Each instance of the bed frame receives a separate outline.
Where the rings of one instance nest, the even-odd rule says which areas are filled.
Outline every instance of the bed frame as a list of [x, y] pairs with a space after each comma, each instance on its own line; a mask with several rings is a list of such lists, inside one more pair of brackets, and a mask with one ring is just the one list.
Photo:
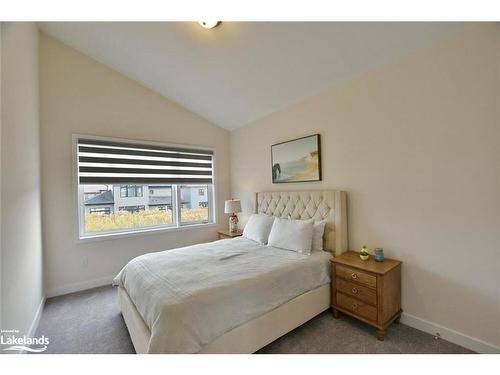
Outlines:
[[[271, 311], [242, 325], [231, 330], [203, 347], [199, 353], [253, 353], [316, 316], [330, 307], [331, 296], [329, 283], [299, 296]], [[326, 220], [324, 239], [324, 249], [331, 252], [335, 256], [347, 251], [347, 213], [346, 192], [334, 190], [309, 190], [307, 191], [273, 191], [256, 193], [256, 204], [255, 209], [257, 213], [264, 213], [282, 218]], [[151, 333], [125, 290], [119, 286], [118, 291], [119, 302], [123, 316], [135, 349], [138, 354], [148, 353]]]

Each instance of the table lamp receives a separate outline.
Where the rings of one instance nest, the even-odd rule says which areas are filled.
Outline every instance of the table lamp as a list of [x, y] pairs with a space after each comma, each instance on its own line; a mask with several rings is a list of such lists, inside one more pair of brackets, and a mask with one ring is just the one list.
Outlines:
[[237, 199], [231, 199], [225, 201], [225, 208], [224, 212], [227, 213], [231, 214], [229, 218], [229, 231], [232, 232], [237, 232], [238, 228], [237, 226], [238, 220], [238, 218], [236, 214], [237, 213], [241, 212], [241, 201]]

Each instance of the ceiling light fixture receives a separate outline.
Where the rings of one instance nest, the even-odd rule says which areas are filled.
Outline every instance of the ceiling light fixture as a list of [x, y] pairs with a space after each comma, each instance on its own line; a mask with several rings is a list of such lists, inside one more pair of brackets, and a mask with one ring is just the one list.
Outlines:
[[198, 21], [198, 22], [203, 28], [207, 29], [211, 29], [216, 27], [222, 22], [218, 21]]

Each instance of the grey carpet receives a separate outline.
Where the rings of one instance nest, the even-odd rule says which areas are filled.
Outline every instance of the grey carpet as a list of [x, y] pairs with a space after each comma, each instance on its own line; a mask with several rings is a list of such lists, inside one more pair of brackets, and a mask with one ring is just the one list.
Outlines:
[[[37, 332], [38, 336], [42, 334], [49, 338], [50, 342], [46, 353], [135, 353], [126, 327], [120, 312], [115, 288], [108, 286], [53, 298], [47, 300]], [[450, 353], [460, 354], [473, 352], [441, 339], [436, 339], [431, 335], [401, 324], [392, 324], [387, 331], [385, 341], [378, 341], [375, 336], [375, 329], [343, 314], [339, 320], [334, 320], [330, 311], [326, 311], [284, 336], [260, 350], [258, 353], [271, 353], [275, 354], [294, 353]]]

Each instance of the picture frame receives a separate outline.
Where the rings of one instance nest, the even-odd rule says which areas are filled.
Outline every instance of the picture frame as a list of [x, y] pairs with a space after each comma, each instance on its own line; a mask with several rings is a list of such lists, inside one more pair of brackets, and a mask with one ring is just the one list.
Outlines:
[[320, 133], [307, 136], [271, 145], [271, 174], [273, 183], [315, 182], [321, 181], [322, 177], [321, 168], [321, 148]]

